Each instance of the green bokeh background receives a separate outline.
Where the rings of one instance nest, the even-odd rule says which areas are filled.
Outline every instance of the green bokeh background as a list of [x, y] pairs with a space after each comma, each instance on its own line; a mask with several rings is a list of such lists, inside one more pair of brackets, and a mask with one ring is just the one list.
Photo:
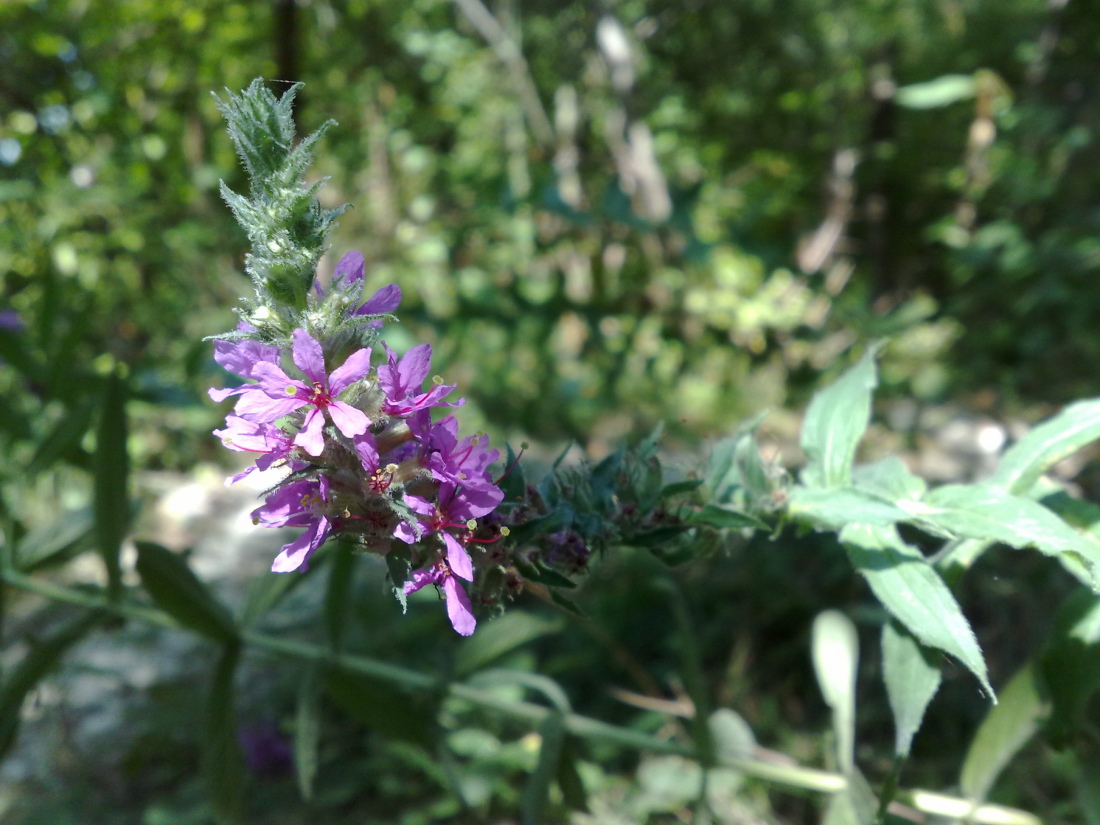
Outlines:
[[[1100, 303], [1100, 10], [1078, 0], [740, 0], [490, 3], [491, 26], [468, 0], [273, 0], [7, 0], [0, 7], [0, 307], [18, 313], [23, 331], [0, 331], [0, 506], [7, 542], [91, 500], [95, 420], [105, 378], [123, 365], [131, 390], [130, 459], [139, 474], [227, 460], [209, 431], [222, 420], [204, 390], [223, 379], [204, 337], [232, 328], [237, 298], [251, 287], [240, 271], [247, 242], [218, 195], [219, 178], [239, 190], [243, 180], [211, 94], [245, 87], [255, 76], [305, 81], [298, 114], [303, 133], [334, 119], [314, 166], [328, 207], [348, 202], [323, 270], [350, 248], [364, 252], [371, 288], [396, 281], [406, 294], [393, 344], [433, 343], [436, 368], [468, 398], [463, 427], [558, 446], [572, 438], [594, 457], [664, 421], [669, 444], [691, 451], [764, 408], [799, 409], [813, 389], [848, 363], [850, 351], [884, 335], [893, 341], [882, 358], [883, 393], [934, 404], [961, 397], [1011, 410], [1096, 394]], [[727, 701], [752, 708], [752, 721], [792, 754], [808, 758], [823, 715], [804, 656], [806, 627], [818, 608], [863, 600], [834, 546], [797, 545], [804, 558], [768, 549], [725, 560], [720, 578], [695, 571], [701, 639]], [[205, 821], [200, 794], [185, 778], [197, 757], [170, 711], [190, 686], [171, 684], [131, 757], [137, 776], [145, 753], [167, 748], [161, 779], [135, 790], [134, 821]], [[627, 558], [603, 570], [604, 596], [588, 605], [601, 625], [660, 673], [675, 671], [676, 639], [652, 607], [644, 566]], [[600, 694], [610, 667], [601, 646], [566, 636], [511, 663], [570, 680], [587, 711], [613, 717], [623, 711]], [[461, 745], [495, 812], [512, 810], [508, 778], [531, 767], [518, 732], [475, 719]], [[354, 752], [332, 790], [336, 810], [394, 761], [430, 775], [416, 751], [369, 748], [332, 722], [333, 753]], [[414, 805], [432, 781], [395, 771], [369, 787], [389, 805], [408, 804], [410, 823], [463, 815]], [[958, 754], [958, 719], [975, 722], [982, 705], [948, 695], [937, 730], [945, 750]], [[782, 821], [810, 821], [810, 808], [756, 794], [749, 808]], [[440, 662], [436, 625], [407, 623], [404, 648]], [[1023, 614], [1042, 620], [1050, 569], [1035, 561]], [[1057, 763], [1035, 789], [1010, 792], [1007, 801], [1028, 804], [1064, 790]], [[992, 654], [993, 674], [1005, 677], [1022, 656], [1008, 646]], [[935, 747], [918, 754], [933, 785], [947, 775]], [[990, 640], [1012, 637], [1002, 618], [978, 613]], [[613, 800], [622, 763], [593, 759], [608, 771], [600, 780]], [[73, 783], [73, 811], [97, 796], [87, 777]], [[481, 734], [514, 745], [497, 760]], [[625, 63], [608, 58], [614, 41], [627, 44]], [[285, 717], [288, 686], [270, 704]]]

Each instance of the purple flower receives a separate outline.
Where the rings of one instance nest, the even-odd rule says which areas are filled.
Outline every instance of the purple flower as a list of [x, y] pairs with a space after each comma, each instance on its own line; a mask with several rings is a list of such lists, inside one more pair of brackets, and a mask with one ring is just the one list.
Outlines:
[[424, 445], [427, 466], [436, 480], [461, 486], [468, 490], [474, 489], [499, 491], [494, 484], [488, 467], [499, 458], [499, 450], [489, 450], [486, 436], [471, 436], [458, 441], [458, 420], [452, 415], [434, 424], [421, 415], [409, 421], [410, 428]]
[[306, 479], [289, 484], [268, 496], [264, 505], [252, 512], [253, 523], [269, 528], [306, 526], [306, 530], [297, 539], [284, 545], [272, 565], [272, 572], [288, 572], [308, 568], [308, 560], [333, 532], [334, 526], [328, 516], [329, 480], [323, 475], [314, 480]]
[[381, 458], [374, 438], [369, 432], [354, 440], [355, 448], [365, 475], [366, 486], [372, 492], [383, 496], [392, 484], [395, 466], [391, 465], [381, 466]]
[[456, 553], [449, 548], [447, 559], [441, 559], [429, 568], [413, 571], [411, 579], [405, 582], [404, 589], [406, 594], [414, 593], [430, 583], [442, 587], [449, 618], [455, 631], [464, 636], [472, 635], [476, 627], [476, 620], [468, 594], [459, 582], [458, 577], [472, 582], [473, 574], [472, 564], [467, 553], [460, 547], [460, 553]]
[[[386, 397], [383, 408], [387, 414], [405, 417], [421, 410], [440, 405], [441, 400], [454, 389], [454, 385], [436, 385], [428, 393], [417, 394], [430, 369], [431, 346], [425, 343], [412, 348], [399, 360], [394, 352], [383, 343], [387, 356], [387, 363], [378, 367], [378, 379]], [[461, 402], [447, 406], [457, 406]]]
[[255, 470], [266, 470], [287, 457], [294, 446], [292, 439], [278, 427], [270, 423], [258, 423], [248, 421], [230, 413], [226, 420], [226, 428], [222, 430], [213, 430], [214, 434], [220, 438], [227, 449], [238, 451], [261, 453], [254, 465], [227, 480], [227, 485], [237, 482]]
[[[353, 250], [345, 254], [336, 265], [332, 284], [333, 288], [349, 289], [365, 279], [365, 262], [361, 253]], [[390, 284], [380, 289], [362, 305], [348, 314], [354, 316], [387, 314], [396, 310], [402, 298], [401, 290], [396, 284]], [[325, 292], [319, 282], [315, 282], [314, 288], [320, 298], [324, 298]], [[383, 322], [376, 320], [370, 324], [376, 328], [381, 327]]]
[[262, 362], [253, 368], [252, 376], [259, 382], [246, 388], [237, 404], [236, 413], [242, 418], [260, 423], [272, 422], [303, 407], [309, 408], [294, 442], [312, 456], [319, 456], [324, 448], [323, 430], [326, 411], [337, 429], [350, 439], [366, 432], [371, 422], [364, 413], [337, 398], [340, 393], [367, 375], [370, 369], [370, 348], [365, 348], [352, 353], [340, 367], [327, 374], [321, 347], [306, 331], [297, 328], [293, 334], [293, 360], [311, 384], [290, 378], [276, 363]]
[[[238, 341], [215, 341], [215, 361], [227, 370], [245, 378], [255, 378], [254, 371], [259, 364], [265, 362], [277, 364], [280, 360], [280, 352], [278, 347], [248, 340]], [[242, 394], [254, 388], [247, 384], [239, 387], [220, 390], [210, 389], [209, 394], [214, 401], [220, 402], [231, 396]], [[251, 326], [242, 321], [238, 326], [239, 331], [252, 330]]]

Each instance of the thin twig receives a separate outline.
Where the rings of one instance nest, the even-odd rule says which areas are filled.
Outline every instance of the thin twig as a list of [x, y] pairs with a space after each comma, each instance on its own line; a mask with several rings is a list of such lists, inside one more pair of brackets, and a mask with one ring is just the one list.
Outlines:
[[555, 142], [555, 133], [538, 93], [526, 61], [520, 49], [496, 19], [480, 0], [453, 0], [472, 26], [488, 43], [498, 57], [514, 75], [530, 127], [537, 140], [545, 146], [553, 146]]

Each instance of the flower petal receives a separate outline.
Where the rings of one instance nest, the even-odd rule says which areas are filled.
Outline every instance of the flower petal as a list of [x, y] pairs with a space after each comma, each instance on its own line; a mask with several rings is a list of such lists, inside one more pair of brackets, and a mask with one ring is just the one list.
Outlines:
[[455, 631], [461, 635], [466, 636], [472, 635], [476, 627], [476, 620], [473, 613], [472, 605], [466, 592], [454, 576], [446, 576], [442, 584], [446, 599], [446, 605], [449, 618]]
[[307, 414], [301, 430], [294, 438], [294, 443], [300, 446], [309, 454], [313, 456], [320, 456], [324, 449], [324, 439], [323, 435], [324, 419], [323, 413], [318, 408], [312, 408]]
[[336, 396], [353, 383], [366, 377], [370, 371], [371, 366], [370, 362], [371, 354], [370, 348], [363, 348], [350, 355], [341, 366], [335, 369], [329, 377], [329, 391], [332, 396]]
[[324, 543], [331, 531], [330, 521], [324, 517], [320, 517], [317, 521], [313, 522], [305, 532], [297, 539], [283, 546], [281, 553], [277, 556], [272, 565], [272, 571], [277, 573], [290, 572], [300, 569], [307, 569], [309, 557]]
[[453, 574], [468, 581], [473, 581], [473, 568], [472, 561], [467, 551], [456, 538], [449, 533], [443, 531], [443, 537], [447, 550], [447, 561]]
[[354, 438], [367, 432], [370, 425], [370, 419], [361, 411], [341, 401], [333, 401], [327, 409], [332, 420], [339, 431], [348, 438]]
[[278, 347], [248, 340], [236, 341], [226, 341], [220, 340], [215, 342], [214, 360], [224, 368], [243, 377], [253, 377], [253, 368], [260, 363], [277, 363], [280, 359], [280, 353]]
[[365, 260], [359, 251], [353, 250], [346, 253], [336, 265], [333, 280], [334, 286], [341, 281], [345, 281], [344, 286], [350, 285], [356, 281], [363, 280], [365, 273]]
[[254, 389], [241, 395], [234, 409], [236, 415], [247, 420], [262, 423], [272, 422], [289, 414], [305, 405], [306, 401], [293, 396], [285, 396], [281, 399], [274, 398], [262, 390]]
[[412, 571], [410, 578], [405, 581], [403, 589], [406, 594], [410, 594], [418, 591], [428, 584], [434, 583], [439, 577], [439, 572], [434, 566], [431, 568], [421, 569]]
[[390, 284], [380, 289], [352, 314], [357, 315], [373, 315], [390, 313], [396, 309], [402, 300], [402, 291], [396, 284]]
[[320, 345], [309, 333], [302, 329], [295, 329], [293, 333], [293, 347], [292, 354], [295, 365], [313, 382], [325, 384], [327, 377], [322, 349]]

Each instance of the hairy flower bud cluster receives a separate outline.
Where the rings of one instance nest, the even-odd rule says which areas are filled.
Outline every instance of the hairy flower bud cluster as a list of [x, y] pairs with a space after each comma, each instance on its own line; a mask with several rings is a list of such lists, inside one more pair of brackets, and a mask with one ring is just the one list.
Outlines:
[[255, 465], [228, 480], [231, 484], [257, 469], [286, 468], [287, 476], [267, 494], [265, 503], [253, 512], [253, 521], [264, 527], [304, 527], [300, 536], [284, 546], [271, 567], [276, 573], [307, 569], [310, 557], [332, 536], [350, 537], [362, 551], [409, 559], [404, 580], [393, 582], [404, 596], [432, 583], [442, 589], [451, 623], [459, 634], [471, 635], [477, 623], [464, 582], [474, 582], [478, 567], [491, 567], [491, 556], [470, 550], [501, 535], [500, 527], [488, 539], [478, 520], [492, 515], [505, 496], [488, 471], [500, 452], [488, 449], [484, 436], [459, 438], [457, 420], [452, 414], [433, 422], [432, 409], [463, 404], [445, 400], [455, 388], [438, 380], [426, 391], [422, 388], [430, 370], [431, 346], [417, 345], [400, 358], [386, 346], [359, 346], [366, 341], [375, 343], [382, 318], [396, 309], [402, 295], [396, 286], [387, 286], [361, 303], [364, 280], [363, 257], [354, 251], [343, 258], [327, 291], [316, 282], [301, 321], [284, 342], [274, 342], [244, 318], [232, 336], [215, 343], [215, 359], [225, 368], [250, 382], [234, 388], [209, 391], [213, 400], [238, 399], [224, 429], [214, 431], [228, 449], [258, 454]]

